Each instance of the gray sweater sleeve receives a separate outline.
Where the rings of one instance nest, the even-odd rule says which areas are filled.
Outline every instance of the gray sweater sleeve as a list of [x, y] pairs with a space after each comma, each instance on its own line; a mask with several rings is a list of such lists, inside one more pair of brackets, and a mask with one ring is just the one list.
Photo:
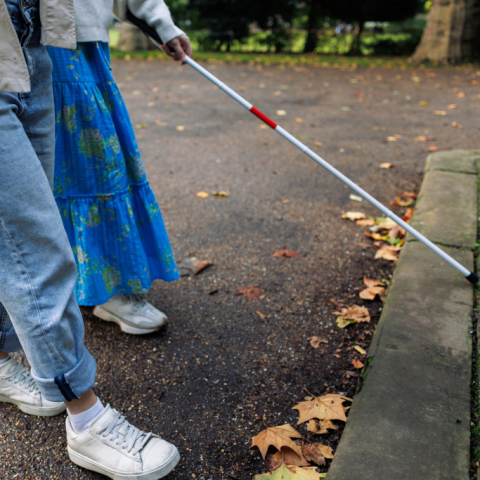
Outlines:
[[133, 14], [140, 19], [145, 21], [149, 25], [154, 28], [164, 43], [166, 43], [174, 38], [183, 34], [184, 32], [175, 26], [168, 8], [164, 1], [165, 0], [127, 0], [128, 7]]

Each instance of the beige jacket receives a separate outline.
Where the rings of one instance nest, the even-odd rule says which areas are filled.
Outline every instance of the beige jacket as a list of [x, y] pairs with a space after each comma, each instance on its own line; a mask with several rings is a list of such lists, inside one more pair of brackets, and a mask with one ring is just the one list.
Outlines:
[[[15, 92], [21, 93], [30, 91], [30, 79], [25, 59], [17, 36], [9, 16], [6, 5], [4, 0], [0, 0], [0, 91]], [[76, 49], [76, 44], [73, 0], [39, 0], [40, 5], [41, 39], [42, 44], [61, 48]]]

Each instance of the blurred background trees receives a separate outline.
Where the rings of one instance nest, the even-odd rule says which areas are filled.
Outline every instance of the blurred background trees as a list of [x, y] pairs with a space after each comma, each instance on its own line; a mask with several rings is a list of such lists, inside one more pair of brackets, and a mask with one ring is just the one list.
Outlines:
[[[167, 0], [176, 23], [189, 34], [195, 49], [209, 51], [275, 53], [281, 52], [331, 54], [370, 55], [414, 55], [412, 59], [454, 63], [473, 60], [480, 57], [480, 0]], [[129, 30], [122, 34], [122, 49], [135, 49], [127, 39], [135, 35]], [[137, 49], [145, 49], [145, 43], [136, 37]]]

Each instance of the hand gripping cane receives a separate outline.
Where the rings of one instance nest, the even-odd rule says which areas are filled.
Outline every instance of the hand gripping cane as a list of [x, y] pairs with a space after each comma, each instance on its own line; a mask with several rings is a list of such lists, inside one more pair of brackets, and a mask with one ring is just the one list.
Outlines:
[[[407, 223], [400, 218], [365, 191], [336, 169], [301, 142], [257, 109], [242, 97], [189, 57], [185, 58], [186, 63], [209, 80], [228, 95], [273, 129], [283, 137], [327, 170], [366, 200], [403, 228], [417, 239], [464, 275], [467, 280], [474, 284], [479, 283], [479, 278], [475, 273], [470, 271], [446, 253]], [[144, 34], [148, 36], [158, 45], [164, 45], [155, 30], [142, 20], [138, 19], [129, 11], [127, 11], [127, 20], [142, 30]]]

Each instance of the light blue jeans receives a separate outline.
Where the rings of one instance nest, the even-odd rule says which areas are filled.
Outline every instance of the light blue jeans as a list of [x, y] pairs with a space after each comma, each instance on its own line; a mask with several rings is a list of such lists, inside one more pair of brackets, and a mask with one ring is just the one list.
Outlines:
[[51, 74], [51, 62], [45, 47], [40, 44], [40, 32], [38, 0], [6, 0], [7, 7], [22, 46], [32, 82], [31, 94], [0, 93], [0, 351], [12, 352], [23, 348], [32, 367], [32, 374], [46, 399], [53, 401], [74, 400], [94, 385], [97, 364], [83, 344], [84, 324], [74, 293], [77, 276], [75, 261], [52, 192], [54, 165], [54, 104]]

